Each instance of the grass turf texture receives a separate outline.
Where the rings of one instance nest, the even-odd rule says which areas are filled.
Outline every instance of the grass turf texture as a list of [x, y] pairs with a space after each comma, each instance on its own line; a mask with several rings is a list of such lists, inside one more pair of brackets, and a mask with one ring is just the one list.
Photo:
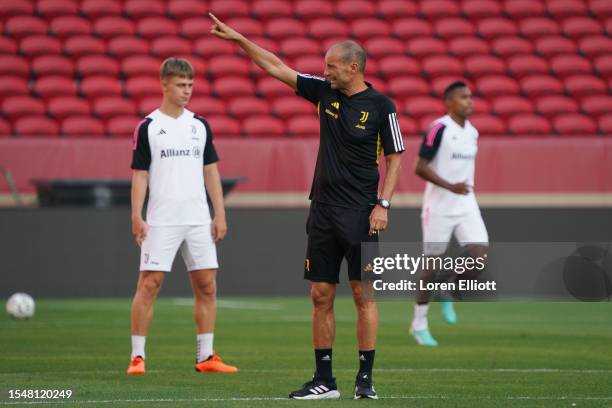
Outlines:
[[448, 326], [441, 320], [439, 305], [432, 305], [429, 316], [432, 332], [442, 345], [436, 348], [417, 347], [407, 332], [413, 307], [407, 302], [380, 302], [379, 307], [381, 319], [374, 377], [380, 401], [352, 401], [352, 389], [357, 367], [354, 308], [349, 298], [339, 298], [336, 305], [337, 333], [334, 354], [334, 371], [342, 397], [341, 401], [290, 401], [285, 399], [288, 393], [309, 379], [313, 370], [313, 354], [310, 344], [310, 302], [305, 298], [220, 298], [215, 341], [216, 350], [229, 364], [236, 364], [242, 371], [236, 374], [203, 374], [194, 372], [195, 339], [190, 300], [161, 298], [157, 302], [154, 319], [147, 341], [147, 375], [135, 377], [125, 375], [130, 350], [129, 331], [130, 300], [38, 300], [36, 317], [29, 321], [13, 321], [5, 316], [0, 317], [0, 406], [25, 401], [8, 399], [8, 389], [72, 389], [73, 397], [64, 403], [71, 406], [224, 407], [278, 407], [302, 405], [328, 407], [366, 405], [405, 407], [612, 407], [612, 305], [608, 303], [463, 303], [457, 305], [459, 324]]

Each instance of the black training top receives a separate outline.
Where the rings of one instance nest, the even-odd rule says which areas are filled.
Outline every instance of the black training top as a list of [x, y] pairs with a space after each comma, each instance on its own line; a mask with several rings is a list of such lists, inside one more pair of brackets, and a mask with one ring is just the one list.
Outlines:
[[391, 99], [372, 88], [369, 83], [367, 89], [349, 97], [337, 90], [331, 88], [330, 82], [321, 78], [299, 74], [297, 80], [297, 93], [316, 105], [320, 121], [320, 144], [312, 187], [309, 200], [337, 206], [352, 208], [363, 208], [376, 204], [379, 179], [378, 165], [382, 149], [386, 155], [393, 153], [404, 152], [404, 148], [395, 105]]

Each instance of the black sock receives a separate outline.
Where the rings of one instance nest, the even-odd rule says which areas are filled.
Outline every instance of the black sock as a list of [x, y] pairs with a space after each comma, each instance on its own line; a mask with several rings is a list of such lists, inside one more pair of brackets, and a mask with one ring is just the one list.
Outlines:
[[360, 349], [359, 354], [359, 366], [360, 364], [359, 373], [369, 373], [371, 374], [373, 367], [375, 354], [375, 350], [361, 351]]
[[315, 349], [316, 375], [318, 379], [328, 380], [332, 380], [332, 349]]

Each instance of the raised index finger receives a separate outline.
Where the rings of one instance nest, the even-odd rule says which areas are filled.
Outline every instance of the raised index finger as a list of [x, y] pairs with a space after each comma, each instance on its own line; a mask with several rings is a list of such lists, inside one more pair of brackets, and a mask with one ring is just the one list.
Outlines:
[[218, 24], [222, 23], [221, 22], [215, 15], [210, 12], [208, 14], [213, 21]]

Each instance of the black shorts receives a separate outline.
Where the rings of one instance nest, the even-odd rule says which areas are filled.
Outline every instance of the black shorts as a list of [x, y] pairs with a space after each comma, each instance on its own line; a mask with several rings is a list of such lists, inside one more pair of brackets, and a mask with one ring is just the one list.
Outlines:
[[304, 274], [304, 278], [313, 282], [339, 283], [340, 266], [343, 258], [347, 258], [349, 280], [354, 281], [361, 280], [362, 273], [361, 246], [362, 242], [378, 242], [378, 234], [369, 235], [369, 217], [373, 207], [362, 209], [353, 209], [328, 205], [312, 201], [306, 227], [306, 231], [308, 235], [308, 243]]

